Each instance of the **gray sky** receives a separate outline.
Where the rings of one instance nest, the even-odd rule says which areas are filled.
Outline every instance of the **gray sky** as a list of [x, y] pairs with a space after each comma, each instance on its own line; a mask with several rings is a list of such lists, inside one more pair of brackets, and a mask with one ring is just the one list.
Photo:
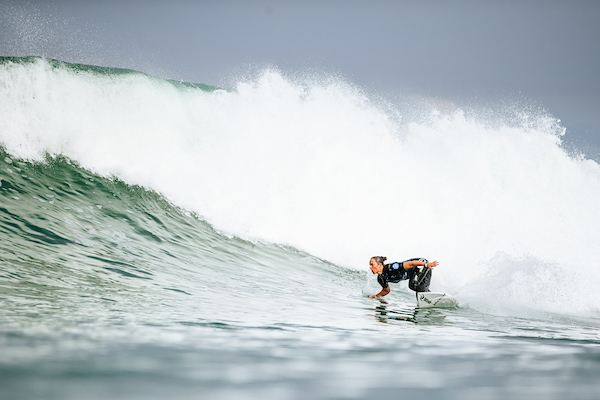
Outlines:
[[596, 159], [600, 159], [600, 1], [268, 1], [127, 1], [108, 0], [104, 1], [5, 1], [0, 4], [0, 55], [42, 55], [67, 61], [130, 68], [167, 78], [225, 86], [239, 73], [267, 65], [278, 66], [285, 74], [312, 71], [339, 74], [352, 83], [387, 96], [414, 94], [448, 99], [460, 103], [524, 101], [542, 105], [567, 126], [566, 142], [577, 146]]

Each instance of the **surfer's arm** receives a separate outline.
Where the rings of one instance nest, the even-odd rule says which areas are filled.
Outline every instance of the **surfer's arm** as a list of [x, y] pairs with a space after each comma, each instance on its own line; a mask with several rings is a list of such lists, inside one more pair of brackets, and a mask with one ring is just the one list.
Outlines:
[[436, 261], [426, 264], [426, 263], [422, 261], [415, 260], [413, 261], [405, 261], [403, 264], [403, 268], [406, 270], [419, 266], [426, 266], [431, 269], [440, 264]]
[[390, 291], [389, 285], [388, 287], [382, 289], [378, 294], [369, 296], [369, 297], [373, 298], [378, 297], [382, 297], [390, 293], [391, 289]]

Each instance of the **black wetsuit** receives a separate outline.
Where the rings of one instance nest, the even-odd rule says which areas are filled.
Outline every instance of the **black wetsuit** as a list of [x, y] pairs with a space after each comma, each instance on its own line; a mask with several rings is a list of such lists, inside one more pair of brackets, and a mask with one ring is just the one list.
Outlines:
[[389, 287], [388, 282], [396, 283], [402, 280], [409, 280], [409, 288], [417, 292], [428, 292], [431, 278], [431, 269], [425, 268], [414, 267], [407, 270], [404, 267], [404, 263], [408, 261], [421, 261], [427, 263], [428, 261], [422, 258], [415, 258], [402, 262], [396, 262], [384, 265], [382, 273], [378, 275], [377, 279], [379, 284], [384, 288]]

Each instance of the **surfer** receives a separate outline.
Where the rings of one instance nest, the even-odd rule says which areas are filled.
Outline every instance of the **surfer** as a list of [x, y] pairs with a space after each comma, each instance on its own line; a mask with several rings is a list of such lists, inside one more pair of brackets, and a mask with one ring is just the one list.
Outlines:
[[416, 258], [401, 262], [396, 262], [383, 265], [388, 257], [376, 256], [370, 259], [370, 268], [373, 274], [378, 274], [377, 281], [382, 286], [382, 290], [377, 295], [369, 295], [370, 298], [385, 296], [390, 293], [389, 282], [396, 283], [402, 280], [409, 280], [409, 288], [417, 292], [428, 292], [431, 278], [431, 272], [434, 267], [438, 265], [437, 261], [429, 263], [425, 258]]

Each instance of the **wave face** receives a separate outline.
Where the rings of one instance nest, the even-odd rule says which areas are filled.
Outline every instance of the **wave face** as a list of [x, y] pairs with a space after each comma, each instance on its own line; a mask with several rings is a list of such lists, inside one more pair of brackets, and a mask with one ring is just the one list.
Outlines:
[[[431, 289], [453, 292], [462, 303], [503, 313], [521, 310], [586, 315], [600, 311], [598, 255], [600, 239], [600, 167], [594, 161], [568, 155], [561, 147], [562, 128], [554, 118], [517, 109], [507, 118], [492, 118], [456, 109], [449, 112], [394, 107], [373, 99], [352, 86], [335, 79], [290, 79], [275, 71], [266, 71], [256, 79], [244, 80], [231, 92], [214, 87], [162, 80], [133, 71], [75, 65], [39, 58], [3, 58], [0, 62], [0, 127], [3, 228], [1, 241], [11, 263], [24, 266], [36, 259], [67, 266], [74, 263], [144, 280], [152, 271], [125, 260], [134, 256], [161, 267], [174, 262], [180, 272], [189, 270], [185, 260], [212, 259], [194, 272], [210, 280], [209, 265], [226, 265], [242, 255], [221, 248], [247, 246], [243, 258], [261, 259], [252, 247], [263, 242], [261, 251], [265, 258], [292, 259], [310, 269], [326, 260], [348, 270], [365, 270], [370, 256], [383, 254], [394, 260], [420, 256], [441, 261]], [[138, 254], [109, 257], [127, 247], [130, 241], [145, 243]], [[170, 289], [186, 291], [184, 279]], [[66, 280], [67, 272], [54, 279]]]
[[[0, 152], [1, 189], [0, 194], [0, 284], [2, 288], [0, 315], [6, 323], [1, 333], [17, 328], [16, 332], [32, 334], [31, 326], [20, 319], [24, 314], [35, 317], [42, 326], [71, 326], [95, 324], [98, 331], [111, 330], [114, 318], [150, 324], [193, 320], [195, 324], [269, 325], [282, 320], [282, 316], [264, 304], [266, 297], [279, 306], [288, 303], [300, 308], [287, 322], [300, 323], [310, 319], [309, 308], [298, 306], [303, 302], [289, 295], [289, 282], [304, 281], [304, 295], [315, 297], [334, 276], [346, 282], [357, 282], [357, 271], [337, 270], [328, 263], [294, 249], [271, 244], [249, 242], [235, 237], [225, 236], [197, 217], [174, 206], [157, 193], [110, 178], [98, 176], [61, 157], [49, 158], [42, 164], [13, 160], [4, 152]], [[226, 305], [220, 296], [227, 294]], [[244, 312], [237, 316], [241, 307], [243, 303]]]

